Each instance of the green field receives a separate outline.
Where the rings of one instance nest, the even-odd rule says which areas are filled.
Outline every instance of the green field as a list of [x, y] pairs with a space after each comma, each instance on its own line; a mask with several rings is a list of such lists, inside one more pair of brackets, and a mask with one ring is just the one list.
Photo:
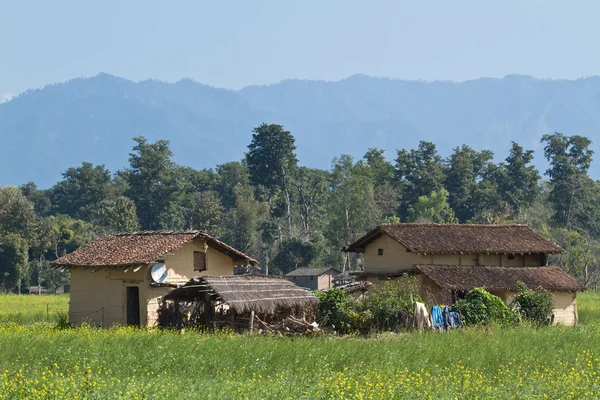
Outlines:
[[[445, 334], [435, 333], [388, 335], [372, 339], [323, 337], [300, 338], [243, 337], [225, 334], [212, 335], [117, 328], [107, 330], [88, 328], [60, 330], [44, 323], [21, 324], [7, 323], [0, 325], [0, 398], [87, 398], [91, 399], [122, 398], [283, 399], [321, 398], [358, 399], [438, 399], [539, 398], [584, 399], [600, 397], [600, 296], [596, 293], [582, 293], [578, 298], [581, 325], [576, 328], [553, 327], [544, 329], [525, 326], [514, 329], [466, 329]], [[15, 299], [11, 296], [1, 298], [0, 314], [4, 320], [45, 321], [43, 300], [49, 297]], [[18, 318], [12, 318], [6, 304], [20, 304], [26, 309], [31, 300], [34, 316], [28, 317], [24, 310]]]
[[44, 295], [40, 296], [34, 295], [24, 295], [20, 296], [14, 295], [0, 296], [0, 324], [12, 323], [23, 324], [29, 324], [37, 322], [46, 322], [55, 323], [59, 313], [68, 313], [69, 294], [65, 295]]

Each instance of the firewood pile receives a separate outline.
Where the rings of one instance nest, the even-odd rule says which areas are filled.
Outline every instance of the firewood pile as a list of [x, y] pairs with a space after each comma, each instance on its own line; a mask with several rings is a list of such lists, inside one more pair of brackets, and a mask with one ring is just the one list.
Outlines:
[[256, 323], [255, 327], [258, 329], [258, 333], [264, 333], [286, 335], [298, 335], [311, 334], [321, 332], [321, 330], [316, 322], [309, 323], [307, 321], [290, 316], [289, 316], [282, 320], [271, 324], [269, 324], [262, 321], [257, 317], [255, 317]]

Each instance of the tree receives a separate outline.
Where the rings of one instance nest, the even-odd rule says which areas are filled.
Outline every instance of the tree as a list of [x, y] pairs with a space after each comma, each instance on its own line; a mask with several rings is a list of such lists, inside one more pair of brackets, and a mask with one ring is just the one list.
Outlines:
[[29, 267], [28, 256], [28, 245], [26, 240], [17, 234], [8, 234], [0, 238], [0, 287], [3, 284], [6, 290], [11, 290], [16, 289], [20, 295], [21, 281], [26, 276]]
[[233, 192], [235, 203], [234, 207], [230, 209], [226, 216], [227, 233], [223, 236], [225, 242], [242, 251], [249, 254], [259, 254], [262, 248], [261, 243], [262, 238], [260, 229], [262, 225], [268, 218], [268, 205], [260, 202], [255, 199], [252, 186], [239, 184], [234, 187]]
[[499, 187], [501, 198], [506, 201], [514, 209], [517, 215], [525, 207], [531, 205], [540, 191], [540, 187], [538, 183], [541, 177], [535, 166], [530, 165], [534, 158], [534, 154], [533, 150], [525, 150], [520, 145], [513, 141], [509, 155], [506, 159], [506, 163], [500, 165], [501, 176], [499, 180]]
[[453, 153], [446, 162], [445, 173], [445, 186], [448, 192], [448, 201], [450, 206], [454, 211], [458, 220], [464, 222], [473, 217], [476, 213], [482, 209], [487, 208], [484, 200], [487, 196], [483, 190], [491, 188], [483, 184], [482, 181], [486, 175], [486, 171], [489, 163], [493, 157], [493, 153], [488, 150], [478, 152], [468, 146], [464, 146], [455, 148]]
[[63, 180], [57, 183], [51, 190], [52, 203], [55, 212], [59, 214], [66, 214], [78, 219], [84, 219], [89, 220], [102, 201], [108, 199], [111, 193], [111, 172], [103, 165], [99, 165], [95, 167], [90, 163], [84, 161], [80, 167], [72, 168], [67, 169], [63, 174]]
[[182, 228], [184, 224], [183, 212], [179, 206], [179, 198], [181, 194], [181, 188], [177, 179], [176, 166], [171, 159], [173, 154], [169, 146], [169, 142], [165, 140], [159, 140], [154, 143], [149, 143], [145, 137], [137, 137], [132, 139], [137, 143], [134, 147], [129, 159], [130, 167], [126, 172], [128, 184], [126, 196], [135, 202], [139, 219], [142, 229], [173, 229]]
[[285, 274], [299, 267], [307, 267], [318, 254], [317, 248], [311, 242], [305, 242], [295, 239], [285, 241], [281, 244], [278, 254], [273, 260], [274, 266], [278, 268], [280, 273]]
[[223, 222], [224, 216], [220, 198], [217, 192], [213, 191], [206, 191], [204, 192], [196, 193], [193, 199], [189, 222], [189, 229], [199, 229], [209, 233], [211, 236], [219, 237], [223, 235]]
[[318, 170], [305, 167], [299, 167], [296, 178], [294, 182], [294, 196], [296, 209], [300, 218], [303, 230], [305, 234], [310, 236], [314, 229], [318, 228], [318, 225], [324, 217], [325, 209], [325, 204], [328, 192], [328, 183], [329, 175], [327, 171]]
[[438, 191], [443, 188], [444, 178], [444, 174], [442, 160], [437, 152], [435, 144], [420, 140], [418, 149], [404, 150], [399, 150], [395, 165], [396, 183], [402, 196], [400, 209], [401, 219], [407, 215], [407, 210], [415, 204], [420, 196], [427, 195], [433, 191]]
[[87, 222], [80, 220], [76, 220], [66, 215], [50, 216], [47, 220], [51, 223], [52, 229], [52, 236], [49, 250], [46, 259], [53, 260], [73, 251], [80, 247], [93, 241], [97, 236], [97, 228]]
[[25, 238], [29, 238], [33, 233], [33, 224], [36, 218], [33, 205], [23, 194], [19, 188], [8, 186], [6, 187], [0, 187], [0, 235], [3, 233], [13, 233]]
[[104, 227], [109, 233], [128, 232], [132, 232], [138, 230], [139, 224], [135, 205], [133, 201], [124, 196], [120, 196], [113, 200], [104, 200], [99, 206], [94, 214], [92, 219], [95, 224]]
[[264, 186], [271, 195], [280, 190], [283, 194], [285, 203], [288, 231], [292, 230], [291, 187], [297, 166], [297, 159], [295, 153], [295, 140], [291, 132], [284, 130], [283, 126], [275, 124], [263, 124], [253, 130], [252, 141], [248, 147], [249, 151], [246, 155], [246, 162], [248, 167], [251, 183], [256, 187]]
[[550, 177], [550, 181], [553, 186], [548, 200], [553, 204], [555, 211], [554, 220], [559, 226], [568, 227], [572, 226], [574, 218], [584, 205], [590, 181], [586, 174], [592, 161], [593, 151], [588, 147], [592, 144], [590, 139], [577, 135], [569, 137], [557, 132], [553, 134], [545, 134], [540, 141], [545, 144], [544, 155], [551, 165], [545, 173]]
[[385, 149], [369, 148], [367, 152], [363, 157], [372, 175], [373, 180], [375, 187], [379, 186], [388, 185], [392, 183], [394, 179], [394, 166], [388, 161], [387, 161], [384, 155]]
[[39, 190], [34, 182], [29, 182], [19, 187], [22, 193], [34, 206], [34, 210], [37, 215], [42, 216], [47, 216], [51, 211], [52, 206], [50, 198], [51, 192], [50, 190]]
[[409, 208], [408, 213], [408, 222], [430, 221], [436, 223], [459, 223], [448, 203], [448, 190], [442, 189], [438, 192], [433, 192], [428, 196], [420, 196], [414, 207]]
[[563, 251], [561, 254], [551, 256], [551, 262], [558, 265], [564, 270], [577, 277], [583, 282], [586, 287], [598, 282], [600, 278], [600, 243], [585, 232], [580, 232], [563, 228], [557, 228], [548, 232], [550, 237], [562, 247]]
[[239, 185], [244, 186], [250, 186], [250, 181], [248, 167], [240, 162], [229, 162], [227, 163], [218, 165], [216, 169], [215, 189], [219, 195], [226, 210], [228, 210], [234, 207], [236, 202], [236, 197], [233, 190]]
[[[376, 224], [381, 218], [374, 199], [374, 189], [369, 171], [362, 161], [355, 163], [350, 155], [343, 155], [339, 158], [334, 158], [331, 177], [328, 213], [329, 217], [328, 236], [334, 248], [341, 249], [342, 246], [352, 242], [367, 230]], [[349, 267], [349, 263], [345, 262], [344, 267]]]

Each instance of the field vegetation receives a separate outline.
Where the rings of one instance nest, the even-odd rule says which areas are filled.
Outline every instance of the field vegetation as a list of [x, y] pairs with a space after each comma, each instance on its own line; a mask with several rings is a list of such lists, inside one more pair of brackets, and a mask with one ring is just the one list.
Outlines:
[[[247, 337], [227, 333], [209, 334], [187, 331], [183, 335], [177, 332], [126, 328], [97, 329], [90, 327], [60, 329], [45, 321], [45, 301], [62, 305], [66, 311], [67, 297], [3, 296], [0, 305], [0, 338], [0, 399], [85, 398], [89, 399], [128, 398], [301, 399], [337, 398], [342, 399], [539, 398], [586, 399], [598, 397], [600, 392], [600, 294], [591, 292], [578, 295], [580, 324], [577, 328], [520, 326], [516, 328], [470, 328], [445, 334], [432, 332], [389, 334], [369, 338], [320, 336], [311, 338]], [[16, 304], [23, 310], [18, 317], [12, 317]]]

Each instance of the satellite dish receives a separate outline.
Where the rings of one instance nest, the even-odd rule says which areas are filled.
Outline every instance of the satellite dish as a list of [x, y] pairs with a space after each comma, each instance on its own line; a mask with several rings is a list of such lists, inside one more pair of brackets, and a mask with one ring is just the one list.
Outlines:
[[159, 283], [163, 283], [166, 279], [168, 274], [166, 266], [162, 263], [155, 263], [151, 268], [151, 277], [154, 282]]

